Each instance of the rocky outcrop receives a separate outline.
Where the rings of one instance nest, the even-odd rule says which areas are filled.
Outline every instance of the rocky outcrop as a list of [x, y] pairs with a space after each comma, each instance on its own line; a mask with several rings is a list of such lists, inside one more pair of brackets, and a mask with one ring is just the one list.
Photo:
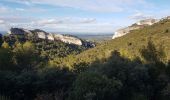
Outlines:
[[170, 16], [168, 16], [167, 19], [170, 19]]
[[82, 41], [79, 39], [75, 37], [69, 36], [58, 34], [54, 34], [54, 38], [55, 40], [59, 40], [63, 42], [71, 44], [82, 45]]
[[37, 31], [36, 36], [41, 39], [46, 39], [46, 34], [43, 32], [38, 32]]
[[[76, 37], [67, 35], [57, 34], [48, 33], [42, 30], [37, 29], [33, 30], [28, 30], [20, 28], [11, 28], [9, 32], [8, 31], [9, 35], [25, 35], [30, 36], [28, 37], [34, 36], [38, 39], [41, 39], [53, 41], [61, 41], [65, 43], [79, 45], [79, 46], [84, 45], [84, 46], [88, 45], [92, 46], [96, 46], [94, 44], [89, 42], [87, 43], [85, 42], [87, 41], [84, 41]], [[87, 44], [86, 45], [85, 45], [83, 44]]]
[[47, 39], [53, 41], [54, 41], [54, 34], [50, 33], [48, 34], [47, 35]]
[[161, 19], [163, 20], [170, 20], [170, 16], [168, 16], [163, 18]]
[[13, 35], [23, 35], [27, 33], [24, 29], [20, 28], [11, 28], [8, 32], [8, 34]]
[[147, 20], [142, 20], [128, 27], [117, 30], [114, 34], [112, 38], [113, 39], [123, 36], [129, 33], [130, 31], [143, 28], [143, 27], [152, 25], [158, 22], [159, 22], [159, 20], [153, 19], [145, 19]]
[[50, 34], [44, 31], [39, 29], [34, 29], [36, 30], [31, 30], [32, 34], [37, 38], [42, 39], [47, 39], [47, 35]]
[[142, 20], [136, 23], [138, 25], [152, 25], [160, 21], [156, 19], [145, 19], [147, 20]]
[[128, 33], [133, 30], [141, 28], [139, 26], [133, 27], [135, 26], [130, 26], [132, 27], [129, 27], [117, 30], [114, 34], [112, 38], [113, 39], [120, 37], [127, 34]]

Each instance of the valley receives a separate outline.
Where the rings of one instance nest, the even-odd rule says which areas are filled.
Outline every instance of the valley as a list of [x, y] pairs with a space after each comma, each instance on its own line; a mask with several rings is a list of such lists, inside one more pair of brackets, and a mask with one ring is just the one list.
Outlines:
[[[11, 29], [10, 34], [2, 35], [0, 40], [1, 45], [0, 52], [0, 79], [1, 91], [7, 96], [16, 100], [26, 98], [30, 100], [33, 100], [33, 98], [43, 98], [43, 100], [46, 98], [50, 99], [57, 95], [56, 99], [57, 98], [67, 98], [70, 100], [87, 100], [83, 97], [84, 93], [91, 93], [92, 91], [96, 93], [95, 98], [99, 98], [102, 100], [107, 97], [110, 100], [113, 98], [121, 99], [122, 100], [127, 100], [124, 98], [136, 98], [132, 94], [137, 92], [136, 96], [144, 100], [148, 100], [144, 98], [162, 97], [161, 93], [152, 95], [148, 94], [145, 94], [145, 91], [150, 91], [146, 87], [150, 86], [150, 88], [155, 89], [155, 87], [159, 87], [164, 82], [169, 79], [169, 71], [170, 49], [170, 33], [169, 35], [170, 19], [164, 19], [159, 22], [149, 26], [145, 26], [144, 28], [132, 30], [124, 36], [119, 37], [115, 39], [104, 41], [95, 46], [87, 45], [87, 43], [94, 43], [83, 39], [81, 39], [71, 35], [58, 35], [62, 38], [53, 39], [53, 34], [49, 34], [44, 31], [40, 30], [29, 31], [25, 31], [25, 29], [13, 28]], [[82, 45], [77, 44], [72, 42], [62, 41], [62, 39], [64, 36], [73, 38], [82, 41]], [[162, 73], [168, 77], [161, 80], [160, 85], [144, 82], [151, 80], [155, 81], [159, 80]], [[130, 94], [127, 95], [126, 91], [133, 88], [138, 90], [131, 90]], [[168, 88], [165, 84], [161, 91]], [[139, 87], [143, 86], [144, 90]], [[99, 36], [94, 38], [99, 39]], [[148, 70], [154, 71], [152, 73]], [[107, 94], [104, 93], [109, 93], [109, 97]], [[127, 82], [127, 76], [129, 77]], [[112, 95], [116, 93], [118, 95]], [[78, 89], [85, 88], [82, 90]], [[155, 70], [159, 72], [154, 72]], [[71, 38], [67, 38], [68, 40]], [[16, 87], [10, 86], [12, 85]]]
[[170, 11], [170, 1], [166, 0], [83, 0], [5, 0], [1, 0], [0, 5], [0, 100], [170, 100], [170, 16], [168, 16]]

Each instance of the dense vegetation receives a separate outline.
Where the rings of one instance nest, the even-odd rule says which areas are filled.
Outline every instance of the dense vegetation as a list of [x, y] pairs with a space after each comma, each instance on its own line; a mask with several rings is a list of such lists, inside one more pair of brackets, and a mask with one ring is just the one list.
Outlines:
[[7, 42], [12, 49], [15, 49], [16, 45], [20, 44], [24, 44], [26, 42], [30, 42], [34, 44], [36, 46], [34, 46], [36, 51], [39, 55], [46, 60], [57, 58], [67, 57], [65, 56], [70, 55], [72, 55], [70, 54], [74, 55], [78, 54], [83, 51], [87, 49], [88, 49], [88, 47], [75, 45], [73, 44], [69, 44], [59, 41], [54, 41], [39, 39], [36, 38], [36, 36], [22, 35], [6, 35], [8, 36], [4, 36], [1, 41], [3, 42]]
[[53, 60], [45, 60], [43, 56], [37, 52], [36, 43], [28, 41], [22, 43], [16, 42], [11, 46], [10, 41], [2, 41], [2, 45], [0, 49], [0, 94], [1, 94], [0, 98], [6, 99], [17, 100], [170, 100], [170, 61], [169, 52], [170, 48], [168, 38], [169, 40], [169, 32], [168, 27], [170, 27], [170, 21], [165, 20], [152, 26], [146, 27], [140, 30], [136, 30], [130, 33], [125, 36], [105, 43], [93, 49], [85, 51], [75, 56], [70, 55], [65, 58], [56, 58]]
[[161, 20], [160, 22], [155, 24], [151, 26], [147, 26], [141, 29], [136, 30], [132, 31], [126, 35], [119, 38], [113, 39], [115, 40], [108, 41], [100, 45], [95, 48], [88, 50], [87, 50], [80, 54], [76, 56], [70, 56], [63, 59], [58, 59], [50, 61], [53, 65], [62, 66], [74, 67], [74, 63], [75, 64], [83, 63], [84, 62], [89, 64], [97, 60], [103, 61], [104, 63], [105, 59], [106, 59], [110, 57], [111, 53], [115, 51], [115, 50], [120, 52], [121, 56], [126, 57], [132, 60], [139, 56], [140, 59], [144, 59], [141, 56], [139, 51], [146, 46], [146, 45], [150, 39], [153, 41], [156, 46], [156, 48], [159, 48], [160, 44], [165, 50], [165, 54], [166, 52], [167, 59], [170, 59], [170, 20], [164, 19], [165, 20]]

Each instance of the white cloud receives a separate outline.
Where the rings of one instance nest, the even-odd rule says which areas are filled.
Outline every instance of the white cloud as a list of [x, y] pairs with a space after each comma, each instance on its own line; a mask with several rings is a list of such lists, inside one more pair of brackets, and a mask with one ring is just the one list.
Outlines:
[[94, 23], [98, 21], [94, 18], [85, 18], [81, 20], [80, 19], [79, 23], [86, 24], [90, 23]]
[[162, 18], [168, 16], [170, 16], [170, 10], [168, 9], [167, 9], [160, 11], [160, 12], [155, 14], [155, 16], [159, 17], [157, 18]]
[[4, 20], [0, 20], [0, 24], [4, 24], [5, 23]]
[[0, 14], [9, 13], [10, 11], [10, 9], [8, 7], [4, 6], [0, 6]]
[[15, 8], [16, 11], [12, 11], [16, 13], [17, 10], [17, 14], [18, 13], [22, 12], [23, 14], [26, 13], [33, 13], [37, 14], [38, 13], [42, 13], [48, 10], [46, 10], [46, 9], [34, 7], [30, 7], [26, 8]]
[[9, 29], [11, 27], [20, 27], [30, 29], [34, 29], [36, 28], [50, 31], [67, 32], [106, 32], [110, 31], [111, 32], [113, 31], [113, 27], [114, 25], [110, 23], [104, 23], [96, 22], [98, 21], [94, 18], [73, 18], [69, 17], [61, 18], [57, 18], [41, 19], [37, 19], [26, 17], [20, 17], [15, 16], [11, 17], [0, 17], [0, 27], [6, 27], [6, 29]]
[[40, 28], [45, 29], [50, 31], [63, 32], [70, 32], [75, 33], [73, 32], [86, 33], [110, 33], [114, 32], [117, 27], [110, 23], [96, 23], [90, 24], [91, 23], [87, 24], [62, 24], [58, 25], [54, 24], [47, 24]]
[[21, 8], [16, 8], [17, 11], [25, 11], [25, 9]]
[[133, 15], [129, 17], [132, 19], [137, 20], [141, 20], [146, 19], [153, 18], [153, 15], [147, 14], [145, 14], [141, 12], [137, 12]]
[[1, 19], [0, 20], [0, 26], [1, 30], [0, 31], [4, 31], [9, 29], [9, 25], [5, 20]]
[[2, 28], [2, 30], [6, 30], [6, 31], [10, 29], [8, 28], [15, 27], [21, 27], [27, 25], [27, 26], [31, 26], [31, 27], [33, 26], [29, 23], [34, 20], [36, 19], [29, 17], [14, 16], [10, 16], [6, 17], [7, 16], [1, 16], [0, 19], [0, 28]]
[[96, 19], [94, 18], [73, 18], [67, 17], [65, 18], [57, 18], [43, 19], [32, 22], [34, 24], [42, 25], [49, 24], [84, 24], [95, 23], [96, 21]]
[[24, 5], [31, 6], [32, 5], [31, 0], [4, 0], [7, 1], [17, 3], [22, 4], [26, 4]]
[[[126, 18], [128, 17], [127, 13], [131, 12], [132, 9], [147, 7], [151, 7], [149, 3], [144, 0], [6, 0], [8, 1], [23, 4], [26, 6], [24, 8], [22, 5], [20, 9], [20, 7], [14, 8], [16, 7], [0, 7], [0, 12], [7, 13], [10, 17], [6, 17], [5, 13], [3, 18], [0, 17], [0, 19], [4, 20], [10, 26], [22, 27], [27, 28], [38, 28], [51, 30], [64, 31], [72, 31], [77, 32], [75, 31], [84, 32], [86, 31], [91, 32], [112, 32], [116, 29], [114, 28], [119, 25], [120, 26], [121, 21], [125, 26], [128, 22], [126, 20], [125, 22], [123, 18], [116, 18], [118, 19], [116, 23], [107, 23], [99, 22], [94, 18], [72, 18], [68, 17], [62, 18], [56, 18], [57, 14], [51, 14], [48, 16], [48, 12], [47, 11], [55, 10], [55, 7], [67, 7], [82, 10], [93, 12], [108, 13], [120, 12], [125, 13]], [[146, 18], [151, 16], [148, 14], [143, 13], [139, 12], [136, 12], [135, 14], [131, 16], [131, 19], [141, 19]], [[40, 4], [52, 6], [49, 10], [48, 6], [40, 6], [37, 4]], [[34, 16], [34, 18], [25, 17], [21, 17], [27, 15]], [[96, 16], [100, 21], [100, 19], [96, 13], [93, 14]], [[61, 16], [65, 16], [65, 15], [60, 15], [60, 13], [61, 12], [55, 12]], [[75, 16], [77, 15], [69, 15], [67, 13], [66, 16]], [[50, 18], [45, 18], [47, 17], [45, 16], [52, 17]], [[112, 20], [110, 19], [106, 20], [107, 21]], [[13, 16], [11, 17], [12, 14]], [[122, 15], [117, 15], [120, 16]]]
[[0, 20], [4, 20], [5, 22], [12, 23], [28, 23], [32, 21], [33, 20], [35, 20], [35, 18], [29, 17], [15, 16], [2, 16], [1, 15]]
[[6, 17], [13, 15], [17, 16], [21, 16], [25, 14], [34, 14], [32, 13], [36, 14], [43, 13], [47, 10], [46, 9], [34, 7], [20, 8], [12, 8], [8, 6], [0, 5], [0, 12], [1, 16], [0, 16], [1, 18], [4, 14]]
[[8, 0], [8, 1], [20, 3], [28, 5], [41, 4], [51, 5], [55, 6], [68, 7], [84, 10], [99, 12], [119, 12], [132, 8], [137, 5], [143, 6], [147, 6], [148, 3], [145, 2], [145, 0]]
[[45, 24], [39, 23], [38, 25], [34, 24], [34, 26], [38, 26], [40, 29], [44, 29], [49, 31], [62, 32], [70, 32], [75, 33], [73, 32], [87, 33], [85, 32], [92, 33], [109, 33], [114, 32], [116, 27], [115, 24], [111, 23], [109, 23], [97, 22], [95, 19], [91, 18], [77, 18], [78, 22], [74, 22], [74, 20], [71, 20], [75, 18], [64, 18], [69, 22], [65, 22], [62, 18], [62, 21], [60, 22], [55, 23], [55, 20], [53, 19], [49, 19], [48, 21], [46, 20], [40, 22], [48, 22]]

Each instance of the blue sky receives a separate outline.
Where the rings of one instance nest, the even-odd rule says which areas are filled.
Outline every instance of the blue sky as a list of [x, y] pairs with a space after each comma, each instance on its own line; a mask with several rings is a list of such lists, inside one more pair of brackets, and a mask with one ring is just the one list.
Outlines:
[[53, 32], [67, 32], [72, 33], [76, 32], [85, 33], [112, 33], [116, 30], [123, 27], [127, 26], [135, 22], [143, 19], [152, 18], [161, 18], [170, 15], [170, 0], [0, 0], [0, 27], [1, 31], [5, 31], [12, 27], [20, 27], [29, 29], [33, 29], [38, 28]]

